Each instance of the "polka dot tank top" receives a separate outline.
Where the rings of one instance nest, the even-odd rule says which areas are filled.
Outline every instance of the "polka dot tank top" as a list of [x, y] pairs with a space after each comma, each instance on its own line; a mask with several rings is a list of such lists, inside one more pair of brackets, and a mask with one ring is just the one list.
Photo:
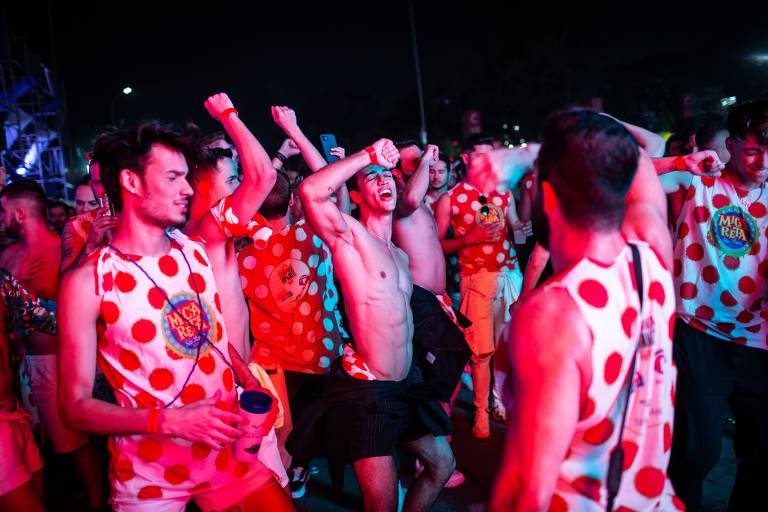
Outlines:
[[[211, 265], [203, 247], [176, 230], [169, 233], [172, 248], [162, 257], [131, 256], [156, 281], [157, 287], [129, 261], [107, 245], [90, 256], [97, 260], [96, 288], [102, 299], [98, 324], [98, 363], [115, 391], [119, 406], [132, 408], [158, 408], [170, 402], [180, 393], [179, 399], [171, 407], [179, 407], [213, 396], [216, 391], [221, 390], [221, 398], [216, 407], [237, 412], [237, 395], [233, 373], [229, 366], [228, 342]], [[111, 443], [112, 458], [110, 475], [116, 493], [149, 499], [184, 496], [213, 487], [249, 472], [253, 464], [235, 461], [233, 444], [221, 450], [213, 450], [204, 445], [173, 437], [149, 435], [114, 436]], [[199, 333], [183, 320], [182, 315], [200, 329], [210, 342], [201, 345]], [[184, 382], [194, 364], [198, 346], [200, 354], [198, 364], [185, 387]], [[197, 301], [195, 287], [199, 290], [202, 310]], [[191, 266], [191, 274], [184, 260], [184, 255]], [[175, 311], [166, 300], [166, 295], [175, 306]], [[211, 343], [222, 353], [217, 354]]]
[[737, 189], [727, 177], [702, 177], [694, 176], [677, 222], [675, 246], [674, 273], [676, 290], [679, 298], [678, 315], [691, 326], [718, 338], [761, 349], [768, 349], [766, 319], [768, 315], [766, 296], [768, 289], [768, 243], [765, 238], [768, 225], [768, 192], [758, 188], [749, 192]]
[[464, 181], [449, 192], [451, 208], [451, 220], [450, 224], [456, 237], [464, 236], [480, 223], [487, 224], [500, 224], [502, 229], [502, 237], [497, 242], [484, 244], [475, 244], [462, 247], [459, 251], [459, 264], [462, 275], [470, 275], [482, 269], [492, 272], [511, 271], [517, 268], [517, 259], [514, 247], [506, 235], [506, 210], [510, 203], [511, 191], [506, 191], [503, 195], [496, 192], [486, 195]]
[[675, 302], [671, 276], [647, 244], [633, 241], [640, 251], [643, 274], [644, 298], [642, 320], [633, 269], [631, 249], [627, 246], [610, 266], [584, 258], [547, 286], [564, 288], [573, 299], [593, 335], [592, 350], [592, 379], [581, 405], [579, 419], [566, 457], [562, 464], [549, 511], [604, 511], [607, 503], [606, 481], [610, 451], [616, 446], [626, 395], [624, 388], [632, 357], [642, 329], [647, 335], [638, 352], [622, 444], [626, 453], [621, 484], [614, 506], [615, 511], [683, 510], [682, 502], [675, 497], [666, 473], [670, 453], [674, 412], [674, 385], [676, 373], [672, 360], [672, 336]]

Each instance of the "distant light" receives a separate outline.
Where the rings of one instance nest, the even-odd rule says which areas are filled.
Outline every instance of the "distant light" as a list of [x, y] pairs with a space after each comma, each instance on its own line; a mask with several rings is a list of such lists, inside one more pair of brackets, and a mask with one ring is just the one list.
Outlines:
[[133, 91], [133, 90], [130, 86], [123, 88], [122, 92], [124, 93], [122, 94], [128, 95], [132, 93]]
[[510, 144], [509, 146], [510, 148], [514, 148], [516, 146], [514, 144]]
[[523, 148], [527, 148], [527, 143], [522, 143], [521, 146]]
[[735, 104], [737, 100], [736, 96], [731, 96], [720, 99], [721, 108], [722, 107], [724, 108]]
[[514, 125], [513, 128], [514, 131], [519, 131], [520, 129], [519, 125]]
[[764, 53], [757, 53], [749, 56], [747, 58], [752, 61], [756, 64], [758, 65], [762, 65], [768, 63], [768, 54]]
[[520, 139], [520, 143], [523, 144], [526, 142], [525, 139]]
[[16, 174], [21, 175], [19, 176], [24, 176], [27, 174], [27, 170], [25, 167], [21, 167], [15, 170]]
[[504, 130], [508, 129], [508, 124], [506, 123], [505, 122], [502, 126]]

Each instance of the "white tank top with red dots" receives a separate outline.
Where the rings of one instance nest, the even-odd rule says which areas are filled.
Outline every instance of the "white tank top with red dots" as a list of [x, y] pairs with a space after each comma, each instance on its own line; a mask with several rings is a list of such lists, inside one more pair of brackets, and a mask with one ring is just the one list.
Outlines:
[[768, 192], [760, 188], [748, 192], [736, 188], [726, 175], [719, 177], [693, 177], [676, 228], [674, 269], [675, 285], [679, 297], [678, 314], [689, 325], [718, 338], [761, 349], [768, 349], [766, 342], [768, 310], [766, 306], [766, 293], [768, 289], [768, 244], [765, 239], [768, 225]]
[[[616, 446], [626, 399], [625, 384], [641, 329], [640, 307], [630, 249], [628, 245], [609, 266], [584, 258], [547, 286], [564, 288], [573, 299], [592, 334], [592, 378], [585, 396], [581, 399], [579, 419], [569, 449], [561, 468], [549, 511], [604, 511], [607, 503], [606, 481], [611, 450]], [[647, 335], [638, 352], [622, 443], [625, 453], [624, 473], [613, 510], [683, 510], [683, 504], [675, 497], [666, 473], [670, 452], [674, 411], [674, 385], [676, 373], [672, 360], [672, 335], [675, 301], [671, 277], [653, 250], [643, 242], [631, 241], [638, 247], [643, 271], [643, 330]]]
[[[98, 362], [113, 388], [119, 404], [129, 408], [160, 408], [181, 394], [172, 407], [179, 407], [210, 397], [221, 390], [221, 399], [216, 406], [226, 410], [237, 411], [237, 395], [233, 373], [229, 366], [228, 342], [211, 265], [204, 248], [175, 229], [169, 236], [171, 240], [169, 253], [159, 257], [122, 255], [107, 245], [91, 256], [97, 260], [96, 287], [102, 298], [99, 319]], [[144, 499], [179, 498], [223, 485], [252, 472], [254, 464], [236, 461], [232, 444], [219, 451], [180, 438], [158, 435], [114, 436], [110, 447], [112, 454], [110, 476], [117, 496]], [[211, 343], [201, 343], [198, 330], [181, 318], [186, 317]], [[185, 380], [195, 362], [199, 346], [199, 360], [186, 385]], [[135, 260], [151, 278], [146, 277], [128, 258]], [[174, 311], [166, 297], [175, 305]]]

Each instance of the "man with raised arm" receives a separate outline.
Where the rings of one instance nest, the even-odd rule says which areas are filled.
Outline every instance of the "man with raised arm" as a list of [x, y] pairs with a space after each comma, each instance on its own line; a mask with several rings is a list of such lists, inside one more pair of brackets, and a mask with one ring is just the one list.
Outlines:
[[[461, 375], [471, 353], [460, 329], [446, 293], [445, 259], [438, 236], [434, 217], [426, 205], [424, 200], [430, 180], [430, 170], [438, 161], [438, 147], [427, 144], [415, 169], [401, 178], [397, 177], [399, 196], [393, 220], [393, 238], [408, 256], [410, 270], [413, 281], [413, 291], [410, 302], [413, 315], [414, 330], [413, 337], [414, 356], [413, 361], [421, 369], [424, 380], [424, 390], [440, 402], [450, 416], [450, 405]], [[464, 482], [464, 476], [455, 470], [445, 487], [454, 487]], [[401, 160], [408, 157], [408, 153], [401, 153]], [[407, 181], [402, 183], [404, 177]]]
[[248, 310], [243, 293], [233, 238], [244, 236], [250, 221], [273, 187], [276, 177], [275, 171], [265, 150], [241, 120], [230, 99], [224, 92], [208, 97], [204, 105], [213, 118], [221, 123], [237, 149], [243, 171], [243, 180], [241, 184], [231, 150], [216, 147], [198, 148], [195, 165], [191, 173], [191, 181], [195, 194], [191, 200], [189, 221], [183, 230], [186, 235], [202, 239], [212, 264], [229, 339], [243, 359], [247, 360], [250, 353], [248, 330]]
[[[294, 499], [303, 496], [310, 473], [310, 455], [293, 460], [285, 450], [285, 442], [295, 423], [309, 404], [321, 397], [331, 361], [339, 356], [343, 336], [338, 308], [339, 295], [334, 280], [334, 270], [328, 246], [322, 242], [304, 218], [290, 219], [289, 204], [293, 198], [288, 175], [278, 171], [277, 181], [249, 225], [249, 234], [254, 241], [238, 254], [243, 289], [249, 305], [251, 333], [255, 342], [249, 358], [267, 371], [284, 406], [283, 426], [276, 431], [284, 465], [289, 466], [290, 490]], [[295, 112], [286, 106], [273, 106], [272, 116], [298, 150], [313, 172], [327, 165], [323, 157], [298, 126]], [[346, 185], [342, 185], [336, 196], [348, 204]], [[339, 205], [342, 211], [348, 214], [348, 206]]]
[[[673, 171], [660, 177], [668, 194], [682, 188], [686, 191], [681, 211], [675, 222], [676, 233], [673, 269], [678, 303], [674, 345], [674, 355], [678, 370], [675, 428], [669, 474], [677, 491], [690, 510], [700, 510], [703, 483], [720, 458], [724, 416], [730, 407], [735, 420], [734, 448], [739, 464], [728, 510], [752, 510], [764, 497], [764, 483], [768, 474], [764, 460], [768, 455], [768, 317], [768, 191], [768, 100], [761, 99], [734, 106], [728, 116], [726, 145], [730, 158], [720, 176], [694, 176]], [[686, 168], [693, 154], [661, 160], [659, 172]], [[715, 151], [706, 151], [711, 156], [699, 165], [719, 171], [721, 165]]]
[[[511, 369], [511, 408], [504, 454], [491, 497], [490, 511], [564, 510], [604, 511], [611, 502], [614, 510], [683, 510], [666, 475], [672, 431], [675, 369], [672, 363], [672, 329], [674, 325], [674, 298], [671, 277], [665, 263], [670, 256], [669, 245], [644, 240], [642, 233], [653, 230], [665, 233], [666, 204], [651, 162], [625, 127], [608, 117], [585, 109], [554, 114], [545, 121], [538, 160], [539, 182], [533, 214], [534, 234], [541, 245], [551, 251], [555, 276], [516, 307], [508, 332]], [[616, 446], [622, 446], [625, 458], [614, 465], [620, 481], [614, 501], [609, 501], [609, 455]]]
[[[327, 448], [329, 455], [353, 463], [362, 492], [366, 510], [397, 510], [398, 480], [394, 458], [396, 444], [403, 443], [423, 461], [426, 469], [412, 485], [405, 499], [404, 510], [429, 510], [455, 466], [451, 450], [444, 436], [449, 433], [448, 419], [438, 404], [407, 396], [408, 388], [421, 380], [418, 368], [411, 364], [413, 324], [409, 302], [413, 290], [406, 254], [392, 244], [392, 216], [396, 206], [396, 187], [390, 170], [400, 157], [391, 140], [381, 139], [364, 150], [329, 165], [303, 180], [300, 191], [308, 221], [320, 238], [328, 244], [340, 281], [355, 348], [347, 346], [344, 357], [334, 360], [324, 398], [327, 407], [326, 430], [335, 438]], [[361, 208], [360, 222], [343, 213], [331, 199], [335, 190], [354, 175], [359, 190], [350, 194]], [[289, 443], [300, 434], [297, 427]]]
[[[229, 342], [212, 265], [204, 248], [174, 228], [184, 224], [192, 189], [187, 181], [189, 145], [181, 136], [154, 121], [103, 135], [95, 144], [105, 188], [121, 217], [121, 227], [109, 244], [89, 256], [85, 263], [65, 273], [61, 282], [60, 327], [60, 411], [65, 424], [76, 430], [113, 436], [111, 442], [112, 507], [116, 510], [157, 510], [182, 511], [191, 498], [205, 511], [237, 507], [241, 510], [292, 510], [292, 505], [259, 449], [257, 460], [239, 460], [233, 444], [241, 435], [236, 384], [265, 392], [251, 375], [233, 343]], [[91, 390], [97, 360], [114, 390], [119, 406], [93, 399]]]

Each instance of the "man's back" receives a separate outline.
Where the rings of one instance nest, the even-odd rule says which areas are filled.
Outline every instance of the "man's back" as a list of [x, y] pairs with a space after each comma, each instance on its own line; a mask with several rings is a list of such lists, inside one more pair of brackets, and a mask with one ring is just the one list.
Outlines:
[[592, 335], [591, 349], [579, 359], [578, 350], [574, 357], [583, 375], [579, 415], [566, 458], [561, 464], [552, 505], [566, 503], [569, 510], [604, 510], [606, 502], [606, 483], [610, 452], [617, 444], [625, 404], [626, 382], [636, 347], [639, 342], [632, 382], [632, 392], [622, 439], [625, 455], [624, 471], [616, 505], [638, 510], [652, 510], [661, 503], [661, 510], [669, 510], [675, 494], [666, 475], [674, 414], [673, 401], [676, 370], [672, 364], [672, 333], [675, 304], [671, 277], [653, 250], [643, 243], [633, 241], [640, 253], [643, 276], [642, 332], [646, 335], [641, 338], [640, 309], [630, 248], [625, 246], [612, 264], [608, 265], [585, 258], [554, 278], [538, 292], [539, 299], [559, 289], [565, 290]]

